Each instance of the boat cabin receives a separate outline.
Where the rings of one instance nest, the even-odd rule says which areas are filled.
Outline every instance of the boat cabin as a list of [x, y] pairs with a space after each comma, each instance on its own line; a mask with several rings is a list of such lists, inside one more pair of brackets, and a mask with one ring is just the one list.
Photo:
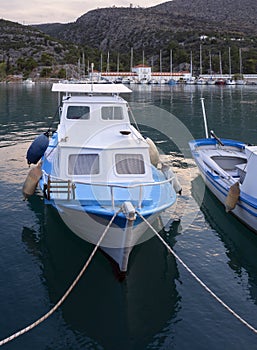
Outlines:
[[[56, 177], [63, 179], [68, 179], [78, 182], [108, 183], [153, 182], [149, 151], [149, 146], [144, 138], [130, 123], [127, 102], [118, 94], [132, 92], [126, 86], [119, 84], [71, 84], [59, 83], [53, 85], [52, 91], [64, 94], [62, 98], [62, 106], [60, 110], [60, 122], [57, 131], [53, 136], [50, 146], [52, 146], [52, 154], [56, 159], [53, 170]], [[59, 153], [57, 158], [55, 152]]]

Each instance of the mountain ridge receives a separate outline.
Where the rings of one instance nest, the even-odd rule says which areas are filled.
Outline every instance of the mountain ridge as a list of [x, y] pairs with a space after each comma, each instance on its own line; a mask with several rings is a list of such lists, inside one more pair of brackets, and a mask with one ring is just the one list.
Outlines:
[[[157, 47], [155, 40], [157, 35], [160, 44], [165, 44], [167, 35], [171, 36], [173, 32], [180, 32], [201, 31], [202, 33], [214, 31], [220, 33], [224, 31], [248, 34], [252, 35], [257, 33], [257, 2], [250, 0], [240, 1], [242, 0], [192, 0], [173, 0], [148, 8], [130, 8], [118, 7], [104, 8], [92, 10], [81, 16], [74, 22], [58, 26], [49, 24], [36, 26], [40, 29], [48, 34], [67, 41], [82, 45], [88, 44], [101, 50], [120, 48], [125, 45], [127, 48], [131, 46], [139, 47], [148, 43], [153, 47]], [[152, 34], [153, 40], [148, 39]]]
[[[104, 56], [103, 61], [103, 69], [106, 69], [106, 59], [107, 53], [111, 55], [110, 70], [117, 69], [117, 59], [119, 58], [120, 70], [130, 70], [130, 51], [133, 46], [134, 53], [134, 63], [142, 63], [142, 54], [146, 64], [151, 64], [155, 70], [160, 69], [160, 52], [162, 52], [162, 62], [164, 70], [169, 70], [170, 60], [170, 51], [173, 50], [173, 59], [174, 69], [180, 70], [189, 65], [190, 57], [190, 52], [194, 52], [194, 67], [199, 66], [199, 46], [202, 46], [203, 58], [202, 62], [204, 71], [207, 71], [209, 66], [209, 51], [213, 56], [213, 69], [219, 71], [219, 52], [224, 60], [224, 71], [228, 70], [228, 47], [231, 47], [232, 66], [239, 67], [238, 48], [242, 49], [245, 72], [255, 73], [257, 69], [257, 3], [253, 0], [245, 0], [242, 4], [240, 0], [172, 0], [149, 8], [127, 7], [116, 7], [100, 8], [89, 11], [70, 23], [49, 23], [31, 26], [27, 26], [2, 20], [0, 22], [0, 61], [7, 66], [6, 70], [11, 72], [26, 71], [28, 66], [32, 69], [36, 65], [50, 66], [68, 63], [77, 64], [82, 58], [84, 51], [87, 62], [94, 62], [96, 68], [100, 67], [100, 54]], [[7, 68], [13, 64], [12, 70]]]

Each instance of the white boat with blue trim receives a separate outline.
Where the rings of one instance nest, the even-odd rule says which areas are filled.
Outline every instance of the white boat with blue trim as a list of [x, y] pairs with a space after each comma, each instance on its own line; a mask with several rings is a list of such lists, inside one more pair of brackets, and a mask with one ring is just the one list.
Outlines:
[[206, 138], [189, 141], [190, 148], [194, 159], [207, 186], [225, 207], [227, 212], [231, 212], [241, 221], [253, 231], [257, 232], [257, 188], [256, 184], [257, 164], [257, 146], [253, 146], [242, 142], [228, 139], [219, 139], [212, 130], [210, 133], [212, 137], [208, 137], [208, 132], [204, 106], [203, 106]]
[[[126, 272], [130, 253], [135, 245], [149, 238], [145, 234], [147, 226], [142, 217], [152, 223], [166, 209], [172, 206], [176, 201], [176, 192], [174, 188], [174, 175], [171, 169], [161, 162], [157, 149], [150, 139], [145, 139], [137, 129], [130, 122], [128, 103], [119, 94], [132, 92], [124, 84], [54, 83], [52, 90], [60, 95], [61, 105], [59, 112], [60, 119], [57, 130], [53, 132], [49, 131], [37, 138], [29, 148], [27, 155], [28, 162], [37, 164], [32, 171], [38, 170], [39, 186], [44, 196], [45, 203], [57, 208], [62, 218], [72, 231], [81, 238], [94, 244], [98, 242], [105, 227], [114, 219], [106, 235], [100, 245], [101, 249], [111, 257], [118, 265], [121, 272]], [[23, 190], [25, 196], [31, 194], [26, 192], [26, 184]]]

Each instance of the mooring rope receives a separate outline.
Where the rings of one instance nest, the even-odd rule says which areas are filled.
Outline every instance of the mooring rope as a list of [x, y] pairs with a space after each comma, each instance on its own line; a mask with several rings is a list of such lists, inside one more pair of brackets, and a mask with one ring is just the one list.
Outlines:
[[86, 270], [93, 258], [95, 254], [106, 234], [113, 222], [118, 213], [122, 210], [120, 209], [116, 211], [108, 224], [105, 229], [99, 240], [93, 250], [85, 264], [76, 278], [68, 289], [63, 296], [52, 309], [36, 321], [28, 326], [22, 329], [8, 337], [0, 341], [0, 346], [1, 346], [22, 335], [37, 326], [51, 316], [61, 305], [69, 295], [76, 285]]
[[174, 251], [165, 241], [149, 222], [138, 212], [136, 210], [136, 212], [140, 217], [152, 230], [169, 251], [182, 265], [195, 279], [206, 291], [210, 294], [224, 307], [234, 316], [242, 323], [255, 333], [257, 334], [257, 329], [255, 328], [245, 320], [233, 310], [223, 301], [200, 279], [183, 261]]

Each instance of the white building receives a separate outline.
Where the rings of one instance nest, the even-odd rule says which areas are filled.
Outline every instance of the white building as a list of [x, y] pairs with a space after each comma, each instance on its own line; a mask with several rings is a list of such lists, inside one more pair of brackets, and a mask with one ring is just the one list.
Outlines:
[[135, 73], [136, 73], [137, 76], [139, 81], [144, 80], [150, 80], [151, 78], [151, 67], [147, 66], [143, 64], [141, 64], [132, 68], [132, 72]]

